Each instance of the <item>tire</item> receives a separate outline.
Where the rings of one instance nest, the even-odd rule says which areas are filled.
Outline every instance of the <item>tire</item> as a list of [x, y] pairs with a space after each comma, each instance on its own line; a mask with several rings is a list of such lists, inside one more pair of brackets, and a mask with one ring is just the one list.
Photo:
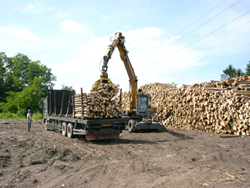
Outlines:
[[67, 125], [64, 121], [62, 124], [62, 134], [63, 136], [67, 136]]
[[133, 120], [129, 120], [128, 125], [128, 132], [131, 133], [133, 132], [131, 132], [135, 125], [135, 121]]
[[73, 133], [73, 126], [70, 122], [67, 126], [67, 137], [69, 138], [73, 138], [74, 134]]

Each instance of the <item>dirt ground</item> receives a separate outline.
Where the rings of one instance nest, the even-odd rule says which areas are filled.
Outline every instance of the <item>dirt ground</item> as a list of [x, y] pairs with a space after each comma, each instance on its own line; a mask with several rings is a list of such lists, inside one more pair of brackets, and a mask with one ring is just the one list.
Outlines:
[[38, 187], [42, 188], [69, 187], [126, 187], [130, 188], [137, 187], [143, 188], [160, 187], [230, 187], [250, 187], [250, 136], [217, 135], [201, 132], [174, 129], [161, 133], [129, 133], [126, 129], [122, 134], [122, 139], [87, 142], [82, 138], [76, 138], [70, 139], [52, 131], [45, 131], [44, 126], [40, 121], [33, 121], [31, 132], [26, 132], [26, 121], [18, 120], [0, 120], [0, 187]]

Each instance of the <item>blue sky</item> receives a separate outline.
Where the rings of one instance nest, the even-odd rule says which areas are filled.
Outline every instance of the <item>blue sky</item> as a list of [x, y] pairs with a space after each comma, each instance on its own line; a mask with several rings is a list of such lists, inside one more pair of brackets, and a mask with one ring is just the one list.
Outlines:
[[[110, 37], [114, 36], [115, 32], [122, 32], [126, 39], [125, 45], [129, 53], [129, 57], [139, 81], [139, 86], [154, 82], [169, 83], [177, 83], [179, 87], [183, 84], [191, 84], [219, 80], [223, 70], [230, 64], [245, 71], [246, 64], [250, 62], [250, 0], [125, 0], [116, 1], [112, 0], [88, 0], [73, 0], [69, 1], [57, 0], [30, 1], [26, 0], [0, 0], [0, 50], [11, 56], [21, 53], [26, 55], [33, 60], [40, 60], [42, 64], [52, 69], [52, 73], [57, 77], [54, 89], [61, 89], [62, 84], [73, 87], [78, 93], [81, 86], [85, 92], [89, 92], [92, 85], [99, 78], [101, 66], [100, 62], [109, 44], [111, 44]], [[123, 91], [127, 91], [129, 85], [127, 73], [116, 49], [108, 65], [108, 73], [111, 80], [116, 84], [120, 84]]]

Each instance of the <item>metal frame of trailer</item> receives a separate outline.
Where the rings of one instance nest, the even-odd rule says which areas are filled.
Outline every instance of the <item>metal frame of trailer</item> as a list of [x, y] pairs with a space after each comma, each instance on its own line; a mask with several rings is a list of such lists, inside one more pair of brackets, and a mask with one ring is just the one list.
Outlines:
[[91, 132], [91, 133], [96, 134], [102, 134], [121, 133], [123, 129], [124, 130], [127, 123], [127, 119], [90, 119], [70, 118], [51, 116], [50, 116], [46, 118], [47, 122], [45, 122], [47, 130], [53, 130], [59, 132], [63, 131], [62, 130], [62, 124], [63, 122], [68, 123], [66, 124], [71, 123], [73, 126], [73, 134], [76, 135], [85, 135]]
[[[123, 118], [95, 119], [85, 119], [83, 114], [81, 118], [74, 118], [74, 97], [75, 91], [57, 90], [49, 90], [46, 98], [44, 101], [43, 118], [43, 122], [45, 125], [46, 130], [52, 130], [58, 132], [62, 132], [62, 135], [67, 136], [71, 138], [75, 135], [86, 135], [87, 140], [106, 139], [115, 138], [119, 138], [119, 134], [125, 129], [127, 123], [127, 119]], [[81, 91], [82, 94], [82, 88]]]

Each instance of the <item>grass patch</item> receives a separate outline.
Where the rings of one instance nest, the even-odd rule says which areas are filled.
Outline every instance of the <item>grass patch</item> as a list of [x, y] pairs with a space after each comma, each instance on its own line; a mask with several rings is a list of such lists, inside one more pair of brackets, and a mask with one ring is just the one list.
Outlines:
[[26, 119], [26, 117], [24, 116], [20, 116], [14, 113], [7, 112], [5, 113], [0, 113], [0, 119]]
[[[15, 113], [5, 112], [7, 113], [0, 113], [0, 119], [25, 119], [23, 120], [27, 119], [26, 116], [22, 115], [19, 115]], [[32, 120], [38, 120], [43, 118], [43, 117], [42, 113], [38, 112], [33, 112], [35, 113], [31, 114], [32, 116]]]
[[43, 118], [43, 114], [39, 112], [34, 112], [32, 115], [32, 120], [39, 120]]

